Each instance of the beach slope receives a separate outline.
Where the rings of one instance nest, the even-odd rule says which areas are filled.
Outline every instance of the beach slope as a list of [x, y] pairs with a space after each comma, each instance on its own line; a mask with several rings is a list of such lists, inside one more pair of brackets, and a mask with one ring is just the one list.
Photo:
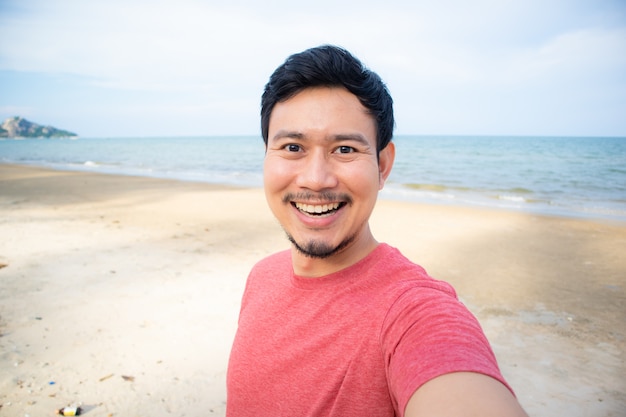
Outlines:
[[[58, 171], [32, 167], [0, 165], [0, 415], [49, 415], [65, 405], [80, 404], [88, 416], [203, 416], [224, 414], [226, 369], [230, 345], [235, 332], [240, 298], [249, 268], [262, 257], [288, 246], [285, 237], [265, 204], [263, 191], [157, 179]], [[448, 206], [444, 207], [380, 200], [371, 221], [376, 238], [399, 248], [412, 260], [424, 266], [432, 276], [453, 283], [461, 298], [478, 317], [494, 347], [504, 373], [530, 416], [619, 416], [626, 408], [626, 367], [624, 363], [626, 308], [626, 224], [597, 221], [543, 217], [521, 213]]]

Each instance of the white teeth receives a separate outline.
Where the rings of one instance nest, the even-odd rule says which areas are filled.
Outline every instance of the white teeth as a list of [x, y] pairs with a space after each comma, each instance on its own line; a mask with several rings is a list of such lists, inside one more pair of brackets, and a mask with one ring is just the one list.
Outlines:
[[295, 206], [301, 211], [313, 214], [320, 214], [325, 213], [338, 208], [340, 203], [336, 203], [321, 205], [311, 205], [300, 203], [295, 203]]

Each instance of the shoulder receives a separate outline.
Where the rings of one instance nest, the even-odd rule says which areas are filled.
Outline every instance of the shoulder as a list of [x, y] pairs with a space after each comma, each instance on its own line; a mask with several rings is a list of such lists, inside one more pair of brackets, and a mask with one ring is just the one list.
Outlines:
[[414, 298], [424, 299], [437, 298], [442, 297], [456, 299], [457, 295], [455, 290], [449, 283], [437, 279], [433, 277], [421, 266], [408, 259], [397, 249], [386, 244], [380, 244], [377, 256], [379, 261], [376, 267], [377, 273], [388, 279], [392, 284], [391, 286], [396, 294], [397, 302], [401, 302], [405, 301], [411, 303]]
[[285, 250], [270, 255], [262, 259], [255, 264], [252, 269], [252, 272], [264, 271], [264, 270], [280, 268], [291, 267], [291, 254], [290, 250]]
[[250, 271], [248, 278], [248, 284], [250, 281], [259, 280], [272, 279], [272, 277], [283, 276], [286, 274], [291, 275], [293, 271], [291, 258], [291, 254], [289, 250], [284, 250], [286, 251], [277, 252], [262, 259], [255, 264]]
[[247, 286], [254, 285], [255, 282], [259, 282], [259, 285], [265, 285], [263, 282], [267, 280], [272, 280], [279, 277], [290, 276], [292, 275], [293, 269], [291, 259], [291, 254], [289, 250], [284, 250], [286, 251], [277, 252], [262, 259], [255, 264], [250, 271], [247, 282]]
[[392, 251], [387, 254], [387, 273], [398, 278], [392, 285], [391, 301], [380, 334], [380, 344], [388, 366], [387, 370], [393, 392], [400, 404], [405, 405], [413, 392], [426, 382], [443, 374], [459, 372], [474, 372], [489, 376], [504, 383], [491, 347], [478, 321], [466, 306], [459, 300], [453, 287], [446, 282], [432, 278], [420, 267], [403, 258], [399, 253]]
[[268, 256], [257, 262], [251, 269], [247, 278], [241, 302], [242, 305], [241, 310], [251, 302], [266, 302], [263, 297], [270, 296], [279, 288], [284, 287], [281, 283], [288, 282], [289, 278], [292, 274], [292, 271], [290, 251], [286, 250]]
[[391, 286], [390, 302], [382, 329], [382, 336], [396, 341], [410, 336], [423, 341], [436, 336], [450, 336], [456, 334], [468, 332], [482, 336], [482, 330], [475, 317], [463, 303], [458, 299], [456, 291], [449, 283], [431, 277], [424, 269], [405, 258], [392, 247], [386, 258], [389, 263], [385, 273], [394, 277]]

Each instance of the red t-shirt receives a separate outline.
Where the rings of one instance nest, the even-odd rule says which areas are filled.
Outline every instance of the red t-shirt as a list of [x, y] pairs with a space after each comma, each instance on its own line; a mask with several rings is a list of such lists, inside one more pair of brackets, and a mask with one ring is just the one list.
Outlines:
[[410, 262], [396, 249], [381, 243], [371, 254], [353, 266], [324, 277], [306, 278], [294, 275], [289, 250], [273, 255], [258, 263], [250, 273], [243, 297], [237, 334], [232, 348], [227, 375], [227, 417], [324, 416], [402, 416], [410, 396], [426, 381], [446, 373], [464, 371], [486, 374], [506, 384], [499, 370], [492, 350], [477, 320], [457, 298], [450, 284], [432, 279], [421, 267]]

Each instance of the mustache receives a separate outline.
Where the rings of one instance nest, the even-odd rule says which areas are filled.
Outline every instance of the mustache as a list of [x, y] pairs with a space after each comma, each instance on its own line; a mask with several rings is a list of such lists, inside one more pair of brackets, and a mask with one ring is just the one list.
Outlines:
[[313, 201], [316, 202], [345, 202], [348, 204], [352, 204], [352, 198], [348, 194], [342, 193], [338, 193], [327, 191], [317, 193], [311, 192], [300, 192], [296, 193], [290, 192], [285, 194], [282, 199], [283, 203], [288, 203], [295, 200], [301, 202]]

